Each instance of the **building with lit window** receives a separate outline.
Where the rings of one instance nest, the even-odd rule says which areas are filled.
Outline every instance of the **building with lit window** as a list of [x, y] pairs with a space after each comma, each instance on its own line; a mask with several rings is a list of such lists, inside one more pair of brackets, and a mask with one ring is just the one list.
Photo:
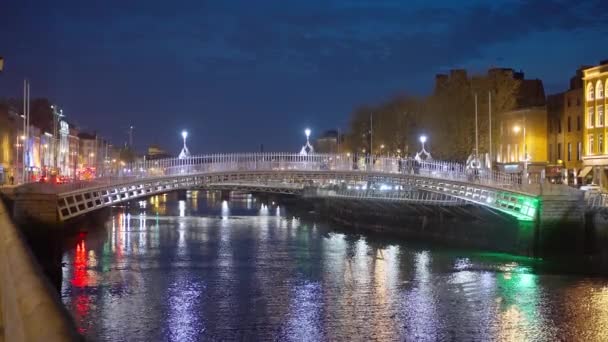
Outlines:
[[547, 110], [545, 106], [532, 106], [509, 111], [501, 114], [499, 118], [499, 125], [497, 153], [497, 166], [499, 170], [511, 173], [523, 172], [525, 162], [529, 173], [539, 174], [547, 166]]
[[570, 79], [569, 90], [548, 96], [547, 104], [549, 120], [548, 125], [548, 155], [549, 167], [547, 176], [556, 178], [551, 181], [561, 182], [566, 184], [575, 185], [579, 184], [581, 180], [579, 176], [582, 170], [584, 113], [583, 80], [583, 70], [589, 67], [582, 67], [577, 70], [576, 75]]
[[538, 175], [545, 169], [548, 161], [547, 150], [547, 122], [548, 118], [544, 88], [542, 81], [538, 79], [526, 79], [523, 72], [517, 72], [507, 68], [496, 68], [490, 70], [487, 74], [500, 73], [519, 81], [519, 88], [515, 100], [515, 106], [513, 110], [497, 113], [495, 118], [497, 126], [494, 126], [495, 133], [493, 140], [495, 164], [498, 170], [510, 173], [520, 173], [527, 169], [528, 173]]
[[604, 60], [597, 66], [587, 68], [583, 70], [583, 90], [584, 102], [583, 153], [583, 169], [581, 172], [581, 177], [586, 178], [586, 182], [592, 182], [601, 186], [608, 189], [608, 182], [606, 176], [606, 169], [608, 166], [608, 150], [606, 146], [607, 131], [606, 108], [608, 104], [605, 91], [608, 86], [608, 60]]

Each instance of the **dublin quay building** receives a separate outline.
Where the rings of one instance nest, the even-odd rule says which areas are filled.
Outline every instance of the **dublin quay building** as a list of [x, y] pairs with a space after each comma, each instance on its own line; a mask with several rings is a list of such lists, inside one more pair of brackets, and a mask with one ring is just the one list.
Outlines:
[[606, 171], [608, 167], [608, 156], [606, 142], [608, 131], [606, 116], [606, 108], [607, 104], [606, 91], [608, 87], [608, 60], [604, 60], [597, 66], [588, 68], [583, 71], [584, 91], [584, 129], [583, 136], [585, 143], [584, 142], [583, 168], [581, 172], [581, 177], [591, 177], [594, 184], [597, 184], [604, 188], [608, 188], [608, 181]]

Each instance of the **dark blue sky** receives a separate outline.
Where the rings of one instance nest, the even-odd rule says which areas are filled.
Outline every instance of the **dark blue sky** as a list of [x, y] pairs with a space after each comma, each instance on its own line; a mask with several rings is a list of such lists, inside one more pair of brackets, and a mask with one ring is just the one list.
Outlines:
[[190, 149], [193, 153], [227, 151], [252, 151], [263, 142], [267, 150], [297, 151], [302, 144], [304, 127], [310, 126], [315, 133], [338, 126], [346, 128], [351, 110], [359, 104], [379, 101], [399, 92], [421, 95], [431, 90], [435, 74], [457, 67], [479, 72], [495, 65], [524, 70], [528, 78], [542, 78], [548, 94], [565, 89], [574, 70], [581, 64], [593, 64], [608, 57], [608, 0], [565, 1], [438, 1], [409, 0], [395, 1], [355, 0], [261, 1], [256, 0], [134, 1], [115, 0], [97, 1], [52, 1], [4, 0], [0, 6], [0, 54], [5, 57], [5, 70], [0, 76], [0, 96], [19, 96], [23, 77], [31, 79], [33, 97], [46, 96], [62, 106], [68, 117], [84, 129], [96, 130], [118, 144], [125, 142], [127, 126], [134, 124], [136, 146], [142, 149], [150, 143], [158, 143], [178, 153], [181, 128], [188, 128], [191, 133]]

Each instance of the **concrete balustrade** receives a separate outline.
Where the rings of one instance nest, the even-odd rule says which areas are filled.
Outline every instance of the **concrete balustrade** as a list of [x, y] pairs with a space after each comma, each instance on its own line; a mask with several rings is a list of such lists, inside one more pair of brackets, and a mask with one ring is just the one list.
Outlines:
[[39, 341], [49, 342], [58, 341], [72, 341], [80, 340], [72, 321], [62, 305], [57, 295], [48, 283], [17, 229], [11, 222], [9, 213], [1, 202], [0, 204], [0, 341], [12, 342]]

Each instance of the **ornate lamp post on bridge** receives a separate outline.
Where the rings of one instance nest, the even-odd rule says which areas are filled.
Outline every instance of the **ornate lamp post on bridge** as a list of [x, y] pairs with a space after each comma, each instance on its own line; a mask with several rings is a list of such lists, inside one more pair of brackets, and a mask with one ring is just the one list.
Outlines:
[[427, 136], [422, 134], [419, 138], [420, 143], [422, 148], [420, 152], [417, 152], [415, 156], [415, 160], [419, 161], [419, 162], [423, 160], [421, 156], [424, 156], [424, 160], [428, 160], [432, 159], [431, 155], [425, 148], [425, 144], [427, 140]]
[[306, 138], [306, 143], [302, 148], [300, 152], [300, 155], [305, 155], [309, 154], [314, 153], [314, 149], [312, 145], [310, 143], [309, 138], [311, 134], [311, 130], [308, 128], [306, 128], [304, 132], [305, 132]]
[[185, 159], [190, 157], [190, 153], [188, 149], [186, 144], [186, 140], [188, 135], [188, 132], [185, 130], [183, 130], [181, 134], [183, 139], [183, 147], [178, 157], [178, 159]]

